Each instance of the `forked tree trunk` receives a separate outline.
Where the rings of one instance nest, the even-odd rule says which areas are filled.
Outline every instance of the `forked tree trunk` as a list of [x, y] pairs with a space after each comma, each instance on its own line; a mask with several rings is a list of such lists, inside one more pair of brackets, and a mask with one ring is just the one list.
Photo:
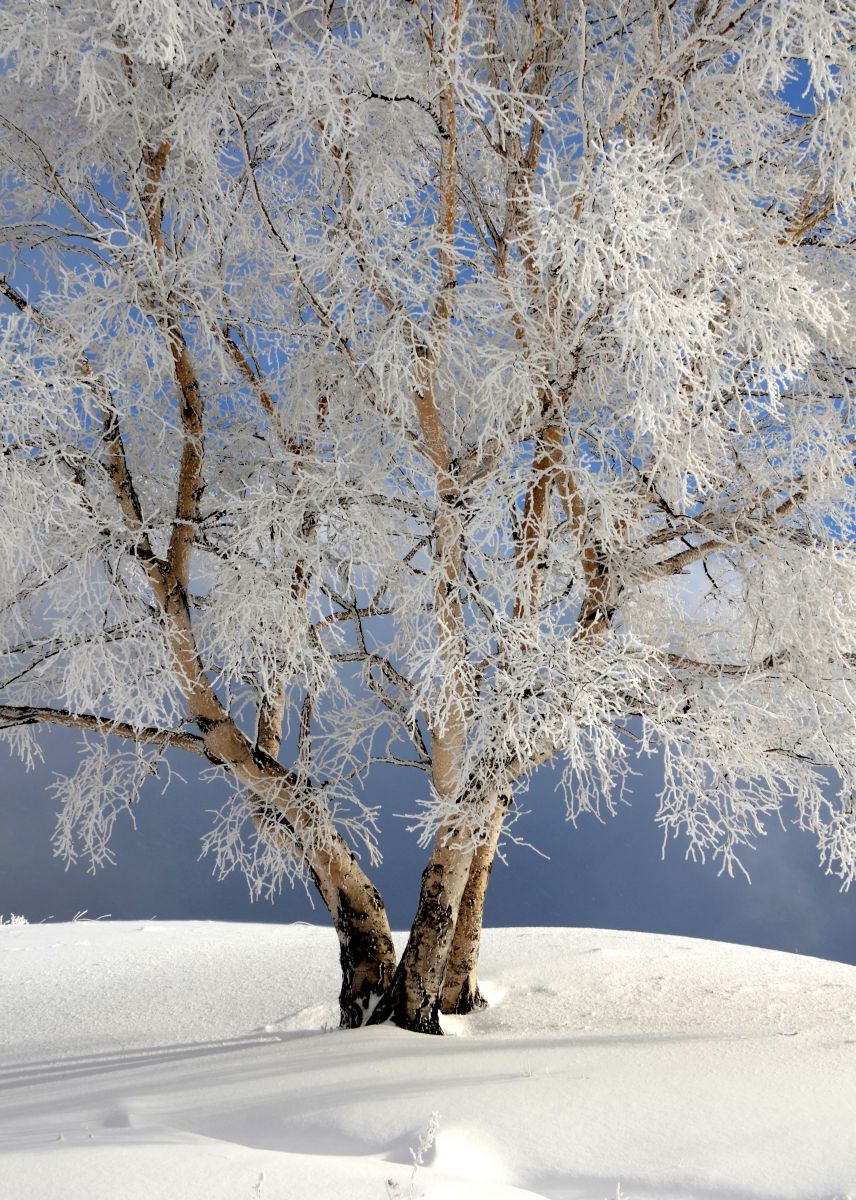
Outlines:
[[370, 1024], [391, 1020], [402, 1027], [417, 1032], [440, 1034], [440, 997], [446, 964], [473, 855], [473, 851], [442, 844], [452, 831], [446, 829], [440, 831], [431, 860], [423, 873], [418, 907], [407, 944], [390, 988], [373, 1013]]
[[461, 903], [446, 967], [440, 999], [440, 1011], [445, 1014], [465, 1014], [488, 1005], [478, 987], [477, 972], [486, 893], [505, 814], [511, 799], [510, 791], [499, 798], [488, 828], [486, 840], [475, 850]]

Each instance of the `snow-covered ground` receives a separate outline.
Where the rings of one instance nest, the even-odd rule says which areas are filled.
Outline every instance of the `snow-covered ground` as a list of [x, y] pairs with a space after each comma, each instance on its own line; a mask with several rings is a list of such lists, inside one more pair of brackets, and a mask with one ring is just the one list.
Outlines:
[[83, 922], [0, 928], [0, 1195], [3, 1200], [293, 1200], [508, 1200], [543, 1196], [554, 1200], [839, 1200], [856, 1197], [856, 968], [814, 959], [680, 938], [590, 930], [534, 929], [488, 930], [481, 974], [493, 1007], [471, 1018], [448, 1020], [449, 1038], [431, 1039], [388, 1027], [349, 1032], [334, 1029], [337, 958], [333, 932], [309, 926]]

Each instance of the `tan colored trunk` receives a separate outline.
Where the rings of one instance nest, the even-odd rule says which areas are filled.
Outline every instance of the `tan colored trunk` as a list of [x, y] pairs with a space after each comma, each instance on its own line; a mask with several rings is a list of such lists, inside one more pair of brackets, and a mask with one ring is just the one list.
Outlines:
[[440, 1011], [445, 1014], [465, 1014], [488, 1005], [478, 988], [477, 971], [486, 894], [503, 821], [510, 802], [510, 793], [505, 793], [499, 800], [492, 816], [486, 839], [477, 849], [472, 859], [447, 962], [440, 999]]
[[339, 938], [342, 973], [340, 1008], [342, 1025], [351, 1026], [363, 1024], [395, 971], [395, 954], [383, 903], [342, 837], [331, 831], [323, 849], [312, 849], [316, 834], [327, 825], [327, 814], [317, 800], [302, 791], [294, 774], [252, 744], [221, 705], [200, 663], [184, 591], [168, 573], [154, 574], [153, 589], [165, 613], [167, 628], [183, 691], [203, 740], [205, 757], [224, 768], [257, 799], [253, 817], [262, 835], [275, 841], [278, 827], [302, 858], [332, 917]]
[[[256, 822], [264, 836], [275, 838], [278, 825], [303, 856], [303, 860], [332, 917], [339, 938], [342, 985], [340, 995], [340, 1016], [342, 1025], [352, 1027], [364, 1023], [393, 976], [396, 959], [387, 917], [380, 897], [341, 836], [331, 831], [323, 851], [311, 848], [317, 832], [328, 824], [325, 809], [299, 787], [297, 777], [259, 747], [253, 746], [221, 704], [200, 662], [184, 588], [167, 567], [152, 565], [148, 568], [153, 590], [161, 606], [182, 689], [204, 743], [204, 753], [209, 760], [226, 768], [257, 800]], [[271, 728], [270, 748], [278, 746], [277, 732]]]
[[[176, 492], [175, 514], [166, 560], [156, 556], [144, 528], [139, 499], [130, 474], [118, 420], [108, 392], [94, 377], [82, 349], [77, 365], [101, 402], [103, 435], [114, 494], [136, 543], [136, 552], [163, 617], [163, 625], [190, 718], [198, 726], [204, 757], [227, 770], [253, 797], [253, 818], [262, 834], [276, 842], [278, 832], [302, 860], [333, 918], [339, 940], [342, 981], [340, 1004], [342, 1025], [363, 1024], [394, 973], [396, 959], [383, 903], [344, 840], [331, 830], [321, 849], [312, 845], [328, 823], [327, 811], [300, 787], [297, 776], [277, 763], [284, 691], [278, 688], [261, 708], [259, 745], [253, 746], [223, 705], [205, 671], [198, 651], [187, 594], [201, 496], [204, 490], [204, 400], [178, 313], [164, 307], [157, 316], [172, 356], [183, 437]], [[166, 256], [162, 225], [161, 185], [171, 146], [166, 140], [157, 147], [141, 147], [147, 175], [142, 204], [152, 243], [160, 259]], [[244, 373], [253, 374], [238, 347], [230, 342], [235, 360]], [[293, 587], [297, 595], [303, 586], [303, 567], [298, 564]], [[124, 56], [129, 82], [135, 86], [132, 63]], [[27, 302], [13, 293], [12, 300], [22, 310]], [[194, 734], [193, 749], [200, 751]]]
[[[446, 134], [440, 148], [437, 221], [439, 287], [431, 314], [428, 340], [417, 340], [421, 376], [413, 396], [424, 452], [435, 469], [438, 503], [434, 543], [434, 562], [438, 569], [435, 610], [440, 648], [448, 673], [441, 705], [442, 715], [432, 724], [432, 780], [439, 799], [451, 804], [460, 793], [462, 765], [473, 698], [460, 586], [464, 555], [461, 495], [454, 459], [437, 398], [437, 366], [442, 344], [453, 314], [458, 256], [455, 244], [457, 193], [457, 143], [454, 72], [461, 15], [460, 0], [446, 0], [447, 34], [442, 47], [447, 63], [435, 59], [445, 78], [438, 99], [439, 117]], [[466, 831], [446, 823], [439, 831], [428, 866], [423, 873], [418, 906], [408, 942], [390, 988], [372, 1016], [372, 1024], [390, 1019], [407, 1029], [440, 1034], [439, 999], [447, 959], [473, 852], [455, 847], [468, 839]]]
[[312, 834], [326, 823], [326, 814], [309, 795], [298, 800], [294, 794], [296, 780], [290, 771], [252, 748], [248, 740], [228, 718], [217, 727], [203, 728], [207, 756], [229, 768], [236, 778], [256, 797], [253, 818], [262, 836], [275, 843], [279, 827], [291, 850], [301, 851], [306, 868], [332, 918], [339, 942], [342, 981], [339, 999], [341, 1026], [352, 1028], [366, 1023], [381, 995], [386, 991], [395, 973], [396, 958], [387, 916], [381, 897], [360, 866], [344, 839], [332, 831], [324, 849], [312, 849]]
[[389, 991], [376, 1009], [370, 1023], [391, 1020], [402, 1027], [416, 1032], [440, 1034], [440, 995], [447, 960], [473, 855], [471, 850], [462, 850], [443, 844], [444, 838], [455, 835], [449, 829], [441, 830], [430, 861], [423, 874], [418, 907], [408, 942]]
[[391, 984], [396, 970], [396, 957], [385, 909], [380, 895], [354, 861], [336, 888], [332, 889], [330, 876], [319, 877], [313, 869], [310, 873], [331, 914], [339, 942], [339, 955], [342, 979], [339, 1000], [341, 1028], [356, 1028], [368, 1022], [376, 1006]]

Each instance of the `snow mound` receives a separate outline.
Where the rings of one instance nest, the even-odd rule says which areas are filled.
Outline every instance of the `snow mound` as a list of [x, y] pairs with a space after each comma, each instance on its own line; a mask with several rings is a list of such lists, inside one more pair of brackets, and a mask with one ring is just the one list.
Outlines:
[[431, 1039], [387, 1027], [350, 1032], [336, 1030], [337, 948], [333, 931], [315, 927], [202, 923], [82, 923], [0, 927], [0, 1194], [4, 1200], [484, 1200], [856, 1200], [856, 968], [820, 960], [683, 938], [592, 930], [516, 929], [486, 931], [482, 959], [483, 985], [493, 1007], [469, 1018], [447, 1020], [448, 1038]]

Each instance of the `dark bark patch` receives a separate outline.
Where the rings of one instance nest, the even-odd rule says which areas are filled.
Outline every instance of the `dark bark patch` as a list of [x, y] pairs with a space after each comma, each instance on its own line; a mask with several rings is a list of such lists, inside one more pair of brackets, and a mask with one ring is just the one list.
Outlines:
[[475, 993], [472, 989], [469, 976], [467, 976], [456, 998], [451, 1001], [445, 996], [441, 1011], [446, 1014], [467, 1015], [476, 1010], [487, 1008], [488, 1003], [476, 984]]
[[372, 887], [364, 889], [364, 907], [360, 908], [341, 890], [338, 894], [336, 927], [339, 938], [342, 981], [340, 996], [340, 1025], [345, 1028], [356, 1028], [365, 1024], [371, 1013], [371, 1007], [387, 989], [395, 968], [395, 954], [386, 924], [383, 903], [377, 890]]

